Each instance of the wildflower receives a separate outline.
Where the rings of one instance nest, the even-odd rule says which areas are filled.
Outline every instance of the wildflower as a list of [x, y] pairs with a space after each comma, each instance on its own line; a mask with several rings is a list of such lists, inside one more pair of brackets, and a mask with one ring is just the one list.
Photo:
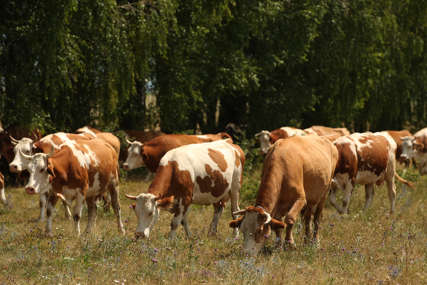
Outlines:
[[153, 258], [151, 259], [153, 263], [157, 263], [159, 261], [155, 258]]

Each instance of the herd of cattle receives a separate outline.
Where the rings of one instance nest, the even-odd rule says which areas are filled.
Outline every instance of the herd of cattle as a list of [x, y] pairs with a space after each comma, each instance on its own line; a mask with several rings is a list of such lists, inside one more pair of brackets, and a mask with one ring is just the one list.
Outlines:
[[[239, 194], [242, 183], [245, 154], [227, 133], [198, 135], [158, 134], [141, 137], [134, 133], [135, 141], [127, 140], [128, 145], [126, 158], [121, 166], [126, 170], [131, 170], [145, 165], [155, 176], [147, 192], [135, 196], [126, 193], [127, 198], [136, 201], [132, 206], [137, 218], [136, 237], [148, 237], [159, 216], [160, 209], [169, 210], [173, 215], [169, 237], [174, 238], [178, 226], [182, 224], [187, 237], [191, 235], [187, 219], [190, 204], [213, 205], [214, 215], [208, 233], [216, 234], [218, 222], [227, 201], [231, 199], [231, 214], [233, 219], [230, 223], [236, 237], [240, 229], [244, 237], [244, 251], [256, 255], [272, 231], [276, 232], [276, 246], [296, 247], [291, 231], [299, 213], [303, 216], [305, 227], [305, 241], [318, 244], [320, 218], [327, 198], [340, 213], [347, 213], [352, 191], [356, 184], [365, 185], [366, 198], [365, 210], [371, 205], [374, 194], [374, 184], [379, 185], [386, 182], [390, 204], [390, 212], [394, 213], [396, 192], [395, 178], [412, 188], [412, 184], [396, 174], [396, 161], [407, 164], [412, 159], [421, 174], [427, 174], [427, 128], [421, 130], [412, 136], [407, 130], [357, 133], [350, 134], [346, 128], [332, 128], [321, 126], [314, 126], [305, 130], [285, 127], [272, 131], [261, 131], [255, 135], [259, 140], [261, 153], [265, 155], [261, 180], [255, 204], [243, 210], [239, 209]], [[95, 222], [97, 200], [102, 199], [112, 206], [117, 219], [119, 233], [125, 232], [121, 218], [119, 195], [119, 169], [120, 141], [115, 135], [84, 126], [73, 133], [58, 132], [40, 138], [36, 135], [16, 139], [7, 131], [0, 129], [0, 154], [8, 161], [10, 171], [16, 173], [28, 171], [30, 175], [24, 190], [29, 194], [38, 194], [40, 198], [40, 221], [46, 220], [46, 233], [52, 236], [52, 222], [55, 205], [59, 199], [63, 203], [66, 217], [73, 217], [76, 234], [80, 236], [80, 218], [85, 201], [88, 209], [88, 222], [85, 233], [90, 233]], [[3, 176], [0, 172], [0, 200], [7, 205]], [[344, 191], [342, 206], [338, 203], [335, 195], [338, 188]], [[313, 234], [310, 227], [312, 216], [314, 225]], [[286, 228], [284, 244], [281, 235]]]

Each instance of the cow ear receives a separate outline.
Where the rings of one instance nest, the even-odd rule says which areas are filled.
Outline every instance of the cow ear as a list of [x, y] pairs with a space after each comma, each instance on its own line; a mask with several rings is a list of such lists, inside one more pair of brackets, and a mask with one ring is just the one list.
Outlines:
[[167, 209], [171, 207], [174, 200], [174, 196], [169, 196], [161, 199], [159, 198], [155, 198], [156, 204], [157, 206], [162, 208]]
[[282, 229], [285, 228], [285, 224], [281, 221], [273, 218], [271, 220], [271, 228], [274, 230], [278, 229]]
[[238, 218], [234, 220], [233, 220], [229, 223], [229, 227], [234, 228], [239, 228], [244, 218], [244, 216], [242, 216]]

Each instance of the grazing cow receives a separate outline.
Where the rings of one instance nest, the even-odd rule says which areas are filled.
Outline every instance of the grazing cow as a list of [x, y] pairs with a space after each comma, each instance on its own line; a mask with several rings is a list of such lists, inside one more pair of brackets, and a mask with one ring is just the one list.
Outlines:
[[408, 161], [413, 158], [415, 160], [417, 169], [421, 175], [427, 174], [427, 128], [424, 128], [414, 134], [414, 136], [407, 136], [402, 138], [403, 143], [402, 144], [402, 152], [401, 156], [402, 160]]
[[297, 135], [298, 136], [303, 136], [308, 134], [303, 130], [291, 127], [281, 127], [283, 128], [276, 129], [270, 132], [265, 130], [262, 131], [256, 134], [255, 133], [255, 138], [258, 138], [260, 143], [260, 149], [262, 154], [266, 154], [267, 153], [269, 148], [279, 139], [284, 139], [293, 136]]
[[[251, 255], [256, 255], [263, 245], [265, 240], [269, 236], [272, 228], [276, 233], [278, 247], [282, 245], [281, 233], [285, 225], [281, 220], [285, 215], [286, 231], [285, 242], [287, 246], [296, 247], [292, 234], [292, 229], [299, 213], [303, 213], [305, 225], [306, 242], [313, 242], [317, 244], [319, 240], [319, 225], [322, 212], [327, 196], [338, 159], [338, 151], [331, 142], [325, 138], [317, 136], [295, 136], [288, 139], [278, 140], [268, 152], [263, 164], [262, 179], [258, 192], [255, 205], [233, 214], [243, 214], [243, 216], [230, 222], [230, 227], [239, 227], [244, 236], [244, 251]], [[312, 239], [310, 235], [310, 221], [314, 213], [314, 230]]]
[[[334, 181], [336, 182], [329, 195], [331, 203], [340, 213], [348, 213], [349, 203], [355, 184], [365, 185], [366, 200], [364, 210], [368, 209], [371, 205], [374, 194], [374, 184], [380, 185], [386, 180], [390, 205], [390, 212], [393, 213], [395, 209], [395, 198], [396, 194], [394, 177], [412, 188], [412, 185], [401, 177], [395, 172], [396, 164], [395, 160], [396, 144], [392, 138], [383, 134], [373, 133], [368, 132], [366, 133], [356, 133], [338, 138], [334, 143], [338, 150], [339, 154], [339, 159], [335, 174]], [[344, 189], [345, 193], [342, 207], [338, 205], [335, 197], [336, 187]]]
[[128, 140], [127, 141], [129, 145], [127, 158], [122, 167], [126, 170], [131, 170], [140, 167], [144, 164], [151, 172], [155, 172], [157, 169], [161, 158], [170, 150], [185, 145], [199, 143], [210, 142], [224, 139], [231, 138], [227, 133], [221, 132], [216, 134], [194, 135], [190, 135], [174, 134], [159, 136], [145, 143], [137, 141], [132, 142]]
[[86, 232], [90, 233], [96, 218], [96, 200], [107, 191], [109, 191], [112, 201], [113, 208], [116, 215], [119, 232], [124, 232], [120, 211], [118, 181], [118, 164], [117, 154], [111, 145], [100, 139], [72, 141], [63, 144], [58, 151], [47, 154], [43, 153], [37, 153], [31, 156], [20, 153], [30, 161], [29, 165], [30, 179], [24, 190], [29, 194], [44, 193], [48, 193], [47, 218], [46, 231], [48, 235], [52, 234], [52, 216], [58, 197], [69, 205], [74, 201], [73, 214], [77, 235], [80, 235], [80, 221], [83, 204], [85, 200], [88, 208], [88, 221]]
[[168, 151], [161, 160], [154, 179], [149, 188], [147, 193], [142, 193], [137, 196], [125, 195], [130, 199], [137, 201], [133, 207], [137, 217], [136, 237], [149, 237], [150, 232], [158, 218], [160, 209], [167, 209], [174, 214], [168, 238], [175, 238], [177, 226], [182, 223], [187, 236], [191, 236], [187, 220], [188, 210], [191, 204], [209, 205], [214, 204], [214, 216], [209, 229], [209, 234], [216, 234], [217, 224], [224, 207], [222, 203], [230, 197], [232, 212], [239, 211], [238, 201], [243, 172], [244, 154], [240, 147], [231, 143], [231, 140], [222, 140], [206, 143], [185, 145]]
[[8, 205], [8, 204], [5, 193], [5, 184], [4, 177], [2, 173], [0, 173], [0, 200], [4, 205]]

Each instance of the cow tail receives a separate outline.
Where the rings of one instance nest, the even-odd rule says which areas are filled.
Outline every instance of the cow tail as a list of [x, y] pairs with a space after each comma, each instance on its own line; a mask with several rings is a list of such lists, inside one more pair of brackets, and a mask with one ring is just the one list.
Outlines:
[[414, 189], [414, 185], [413, 183], [408, 181], [401, 177], [399, 175], [396, 171], [395, 173], [395, 177], [402, 183], [408, 186], [413, 189]]

